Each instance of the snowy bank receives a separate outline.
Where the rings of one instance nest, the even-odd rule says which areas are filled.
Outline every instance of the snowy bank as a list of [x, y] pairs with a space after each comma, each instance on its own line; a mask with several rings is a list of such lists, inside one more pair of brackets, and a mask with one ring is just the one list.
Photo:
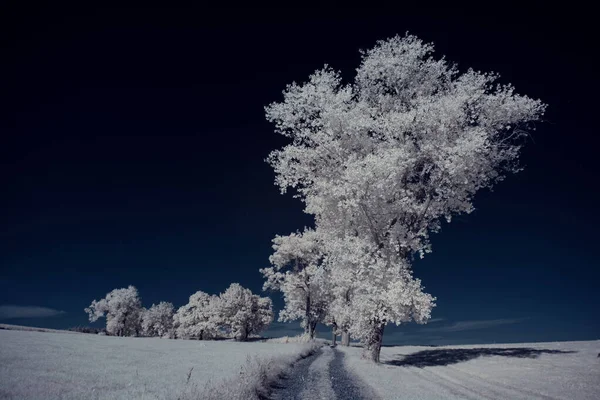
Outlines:
[[354, 347], [346, 348], [338, 346], [346, 355], [344, 362], [347, 369], [371, 385], [382, 399], [512, 399], [600, 399], [600, 359], [597, 355], [600, 351], [600, 341], [584, 342], [566, 342], [519, 344], [504, 344], [432, 347], [408, 346], [382, 348], [380, 366], [361, 358], [361, 349]]
[[225, 399], [236, 400], [259, 400], [269, 398], [273, 391], [273, 386], [277, 385], [279, 380], [289, 373], [294, 373], [296, 364], [300, 361], [314, 354], [323, 344], [319, 342], [311, 342], [303, 345], [300, 353], [266, 357], [248, 357], [246, 364], [242, 367], [238, 376], [227, 379], [216, 385], [208, 385], [196, 395], [195, 391], [191, 391], [191, 396], [182, 396], [180, 400], [190, 400], [194, 399], [211, 400], [221, 400]]
[[60, 333], [8, 330], [0, 330], [0, 398], [21, 399], [175, 399], [192, 393], [190, 387], [201, 391], [207, 388], [217, 388], [224, 381], [230, 381], [244, 370], [249, 377], [248, 358], [254, 363], [275, 358], [287, 357], [288, 362], [306, 350], [306, 344], [287, 344], [252, 342], [176, 340], [153, 338], [136, 338], [78, 334], [65, 335]]
[[9, 330], [28, 331], [45, 332], [62, 333], [75, 334], [79, 334], [80, 332], [64, 330], [58, 330], [54, 329], [42, 328], [33, 327], [17, 325], [7, 324], [0, 324], [0, 330]]

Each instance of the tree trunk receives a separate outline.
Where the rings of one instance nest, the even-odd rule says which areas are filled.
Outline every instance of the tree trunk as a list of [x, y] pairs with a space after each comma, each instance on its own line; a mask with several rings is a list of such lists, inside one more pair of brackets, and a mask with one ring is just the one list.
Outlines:
[[310, 312], [311, 314], [311, 306], [310, 297], [311, 296], [307, 295], [305, 301], [305, 318], [306, 322], [305, 329], [305, 334], [311, 337], [310, 338], [314, 337], [313, 336], [312, 329], [312, 322]]
[[125, 336], [126, 334], [126, 329], [125, 329], [127, 325], [126, 324], [126, 320], [127, 314], [125, 313], [123, 318], [122, 319], [122, 328], [120, 328], [119, 336]]
[[332, 346], [336, 346], [337, 335], [336, 334], [336, 327], [334, 324], [332, 327]]
[[308, 332], [307, 332], [310, 339], [314, 339], [316, 331], [316, 327], [317, 323], [316, 321], [311, 321], [307, 324], [308, 330]]
[[341, 344], [344, 346], [349, 346], [350, 338], [349, 333], [347, 330], [343, 330], [341, 336]]
[[364, 345], [363, 354], [363, 358], [365, 358], [378, 363], [380, 362], [380, 353], [385, 325], [384, 323], [377, 323], [374, 327], [372, 333], [370, 337]]
[[239, 341], [246, 341], [248, 338], [248, 330], [245, 326], [242, 330]]

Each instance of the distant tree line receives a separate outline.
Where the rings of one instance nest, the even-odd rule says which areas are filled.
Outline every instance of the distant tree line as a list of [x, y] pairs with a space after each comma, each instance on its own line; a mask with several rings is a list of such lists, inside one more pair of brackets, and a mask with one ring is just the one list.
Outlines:
[[[212, 295], [199, 291], [189, 296], [189, 302], [176, 310], [171, 302], [160, 302], [147, 309], [143, 307], [138, 291], [134, 286], [113, 290], [100, 300], [93, 300], [90, 306], [84, 309], [92, 323], [102, 317], [106, 318], [106, 334], [116, 336], [136, 336], [193, 339], [203, 340], [221, 338], [234, 338], [240, 341], [244, 341], [266, 329], [273, 319], [272, 301], [268, 298], [258, 296], [237, 283], [233, 283], [220, 295]], [[92, 334], [95, 328], [83, 327], [76, 327], [71, 330]]]

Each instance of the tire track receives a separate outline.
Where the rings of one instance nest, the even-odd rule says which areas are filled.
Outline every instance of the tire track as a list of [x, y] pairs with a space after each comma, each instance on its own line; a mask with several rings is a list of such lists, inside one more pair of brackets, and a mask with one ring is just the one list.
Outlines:
[[357, 377], [346, 370], [343, 360], [345, 356], [342, 352], [324, 346], [314, 355], [296, 363], [288, 376], [280, 381], [276, 390], [270, 398], [274, 400], [378, 400], [377, 396], [370, 386], [366, 385]]
[[344, 364], [344, 358], [347, 356], [341, 351], [333, 349], [334, 358], [330, 365], [331, 381], [337, 399], [370, 400], [377, 400], [379, 397], [371, 387], [360, 379], [359, 377], [347, 370]]
[[301, 394], [302, 394], [306, 384], [306, 380], [309, 375], [309, 371], [311, 366], [318, 358], [322, 353], [323, 349], [320, 349], [312, 355], [295, 363], [291, 371], [274, 386], [277, 390], [270, 396], [270, 399], [275, 400], [302, 400]]

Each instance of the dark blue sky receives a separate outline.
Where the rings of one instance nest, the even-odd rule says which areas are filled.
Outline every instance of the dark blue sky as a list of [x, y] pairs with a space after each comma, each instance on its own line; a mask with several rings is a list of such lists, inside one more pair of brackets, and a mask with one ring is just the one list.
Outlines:
[[[164, 300], [181, 306], [195, 290], [217, 293], [236, 281], [258, 293], [263, 285], [258, 269], [267, 265], [272, 237], [312, 224], [298, 200], [280, 195], [273, 183], [274, 174], [264, 160], [269, 152], [286, 144], [265, 120], [263, 106], [280, 99], [286, 83], [305, 80], [311, 72], [327, 63], [351, 80], [360, 58], [359, 49], [372, 47], [375, 41], [408, 31], [435, 44], [438, 52], [461, 66], [501, 73], [502, 82], [512, 82], [519, 92], [548, 102], [547, 122], [538, 126], [521, 157], [526, 170], [476, 197], [474, 214], [457, 218], [433, 238], [434, 252], [415, 264], [415, 273], [438, 301], [433, 324], [423, 327], [410, 325], [386, 331], [386, 343], [469, 343], [600, 339], [597, 247], [599, 218], [597, 111], [598, 78], [592, 59], [597, 56], [591, 28], [577, 11], [543, 9], [531, 14], [521, 11], [504, 16], [481, 8], [476, 16], [455, 9], [432, 12], [385, 9], [336, 12], [297, 10], [216, 12], [198, 9], [6, 10], [3, 15], [1, 82], [0, 207], [0, 305], [49, 307], [66, 313], [46, 318], [4, 319], [0, 322], [60, 328], [88, 323], [83, 308], [112, 289], [132, 284], [139, 288], [145, 306]], [[277, 324], [273, 332], [285, 332], [291, 328]], [[270, 295], [281, 306], [280, 295]]]

